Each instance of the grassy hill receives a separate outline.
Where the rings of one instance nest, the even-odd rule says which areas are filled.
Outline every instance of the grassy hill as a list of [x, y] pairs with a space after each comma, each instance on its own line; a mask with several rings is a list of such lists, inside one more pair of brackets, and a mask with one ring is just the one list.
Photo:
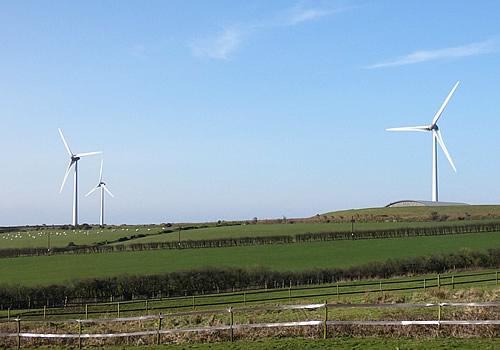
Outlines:
[[350, 221], [353, 216], [356, 221], [371, 222], [408, 221], [443, 221], [493, 219], [500, 218], [500, 205], [465, 205], [463, 206], [433, 206], [411, 207], [377, 208], [355, 209], [330, 212], [313, 217], [312, 220], [343, 222]]

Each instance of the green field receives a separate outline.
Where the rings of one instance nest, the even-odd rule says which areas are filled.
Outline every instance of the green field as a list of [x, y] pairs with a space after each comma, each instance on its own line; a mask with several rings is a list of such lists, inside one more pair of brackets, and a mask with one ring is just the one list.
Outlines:
[[[48, 248], [50, 235], [50, 247], [65, 247], [70, 244], [81, 245], [112, 244], [125, 244], [155, 242], [177, 241], [179, 236], [178, 232], [164, 233], [159, 234], [164, 229], [173, 230], [177, 227], [167, 227], [160, 225], [148, 225], [146, 226], [112, 226], [104, 228], [95, 227], [89, 230], [77, 229], [44, 229], [26, 228], [25, 230], [5, 233], [0, 233], [0, 249], [11, 248]], [[295, 222], [286, 224], [274, 223], [246, 224], [226, 226], [216, 226], [190, 229], [181, 231], [181, 240], [195, 240], [248, 237], [293, 235], [307, 233], [332, 232], [351, 232], [351, 223], [303, 222]], [[416, 222], [360, 222], [354, 224], [354, 231], [360, 231], [393, 229], [405, 227], [432, 227], [492, 222], [494, 220], [468, 220], [466, 221]], [[146, 236], [132, 239], [117, 243], [118, 239], [139, 235]]]
[[[275, 220], [259, 221], [256, 225], [249, 221], [233, 222], [237, 225], [217, 225], [213, 223], [164, 225], [139, 225], [107, 226], [103, 228], [95, 226], [91, 229], [54, 228], [49, 226], [43, 227], [23, 227], [16, 231], [10, 232], [0, 232], [0, 249], [11, 248], [47, 248], [50, 242], [50, 247], [63, 247], [71, 245], [121, 244], [153, 242], [174, 241], [178, 239], [178, 232], [157, 234], [164, 230], [176, 230], [177, 226], [210, 226], [205, 228], [181, 230], [181, 240], [196, 240], [247, 237], [252, 236], [292, 235], [304, 233], [333, 232], [345, 232], [351, 230], [351, 218], [355, 218], [354, 231], [380, 230], [407, 227], [432, 227], [444, 225], [461, 225], [500, 220], [500, 206], [491, 205], [487, 206], [470, 205], [472, 206], [415, 207], [357, 209], [327, 213], [309, 218], [287, 220], [285, 224]], [[120, 242], [115, 242], [121, 238], [133, 238]], [[139, 235], [147, 236], [142, 238], [130, 237]]]
[[10, 258], [0, 259], [0, 283], [31, 285], [46, 285], [54, 283], [62, 283], [74, 279], [113, 276], [125, 274], [136, 274], [141, 275], [211, 267], [231, 267], [254, 268], [262, 267], [282, 271], [293, 271], [323, 268], [346, 267], [377, 261], [384, 261], [390, 258], [397, 258], [455, 252], [461, 249], [482, 250], [500, 246], [500, 233], [478, 233], [447, 236], [435, 236], [364, 240], [321, 242], [292, 244], [203, 249], [163, 250], [77, 255], [60, 255]]
[[[304, 222], [295, 222], [297, 223], [277, 224], [254, 224], [231, 226], [224, 226], [185, 230], [181, 231], [181, 240], [195, 240], [244, 237], [293, 235], [307, 233], [334, 232], [351, 232], [351, 223], [326, 223]], [[454, 225], [464, 225], [468, 224], [485, 222], [487, 221], [445, 221], [443, 222], [394, 222], [368, 223], [362, 222], [354, 224], [354, 231], [363, 231], [393, 229], [405, 227], [432, 227]], [[135, 243], [178, 241], [178, 232], [173, 232], [165, 234], [149, 236], [128, 241], [126, 244]]]
[[97, 226], [88, 230], [67, 228], [69, 229], [56, 228], [50, 228], [38, 229], [31, 227], [17, 231], [0, 233], [0, 249], [11, 248], [35, 248], [35, 247], [48, 248], [50, 238], [50, 247], [65, 247], [71, 242], [77, 245], [91, 245], [108, 241], [113, 241], [123, 237], [142, 234], [149, 235], [161, 231], [162, 226], [154, 225], [146, 226], [114, 226], [107, 228], [100, 228]]

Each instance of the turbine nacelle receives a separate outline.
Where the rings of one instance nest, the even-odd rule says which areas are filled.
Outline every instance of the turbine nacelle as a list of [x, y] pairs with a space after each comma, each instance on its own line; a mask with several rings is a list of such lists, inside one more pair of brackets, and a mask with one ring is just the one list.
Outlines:
[[[70, 157], [70, 161], [66, 170], [61, 187], [60, 188], [60, 192], [62, 192], [68, 176], [70, 172], [72, 167], [83, 157], [100, 154], [103, 152], [94, 152], [76, 153], [76, 154], [72, 152], [65, 138], [61, 129], [59, 128], [58, 130], [66, 150]], [[76, 169], [75, 167], [75, 171], [76, 173]]]

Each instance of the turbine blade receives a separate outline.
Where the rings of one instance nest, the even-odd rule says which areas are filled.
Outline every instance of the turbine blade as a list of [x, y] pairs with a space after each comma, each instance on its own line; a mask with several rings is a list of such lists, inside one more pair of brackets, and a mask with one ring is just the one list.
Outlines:
[[102, 154], [102, 152], [100, 151], [96, 152], [91, 152], [81, 153], [74, 155], [77, 157], [83, 157], [95, 155], [100, 154]]
[[386, 129], [386, 131], [407, 132], [411, 132], [415, 131], [420, 132], [425, 132], [430, 131], [428, 126], [416, 126], [414, 127], [408, 127], [390, 128]]
[[444, 110], [448, 103], [458, 86], [460, 82], [458, 80], [448, 95], [438, 111], [435, 115], [432, 121], [431, 126], [432, 127], [436, 125]]
[[99, 188], [99, 186], [98, 186], [94, 188], [85, 195], [85, 197], [89, 196], [91, 194]]
[[103, 166], [103, 159], [101, 159], [100, 173], [99, 178], [99, 182], [102, 182], [102, 178]]
[[64, 176], [62, 184], [60, 188], [60, 193], [61, 193], [63, 189], [66, 182], [68, 176], [72, 167], [75, 162], [76, 161], [70, 160], [70, 163], [69, 163]]
[[440, 130], [437, 130], [435, 136], [438, 142], [446, 156], [450, 164], [455, 172], [457, 171], [452, 159], [447, 149], [441, 134]]
[[73, 156], [73, 153], [71, 151], [69, 146], [64, 137], [62, 130], [59, 127], [58, 129], [59, 133], [62, 140], [67, 151], [70, 156]]
[[107, 189], [106, 185], [102, 185], [104, 189], [110, 196], [114, 198], [114, 195]]

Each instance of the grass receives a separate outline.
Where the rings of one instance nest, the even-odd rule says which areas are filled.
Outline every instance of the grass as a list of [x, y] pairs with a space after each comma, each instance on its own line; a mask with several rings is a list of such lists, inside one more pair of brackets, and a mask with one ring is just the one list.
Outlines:
[[204, 249], [164, 250], [77, 255], [62, 255], [10, 258], [1, 259], [0, 268], [0, 279], [2, 283], [34, 286], [64, 283], [73, 279], [94, 278], [127, 274], [134, 275], [157, 274], [174, 271], [218, 267], [265, 268], [281, 271], [297, 271], [324, 268], [347, 267], [377, 261], [384, 261], [390, 258], [398, 258], [455, 252], [461, 249], [482, 250], [500, 246], [500, 233], [477, 233], [448, 236], [434, 236], [348, 241], [320, 242], [293, 244]]
[[325, 213], [320, 216], [333, 220], [345, 220], [349, 219], [353, 216], [359, 220], [368, 221], [392, 220], [417, 221], [430, 221], [434, 213], [441, 216], [447, 216], [449, 220], [470, 219], [479, 219], [496, 218], [500, 217], [500, 205], [468, 205], [466, 206], [458, 206], [410, 207], [378, 208], [355, 209]]
[[499, 344], [498, 340], [491, 339], [397, 339], [372, 337], [354, 338], [345, 337], [338, 339], [328, 339], [326, 340], [320, 339], [288, 338], [280, 339], [265, 339], [254, 341], [240, 341], [233, 343], [221, 343], [186, 345], [173, 345], [162, 347], [166, 349], [197, 349], [201, 350], [208, 349], [216, 350], [221, 349], [238, 350], [249, 349], [253, 349], [257, 350], [262, 349], [289, 350], [294, 349], [365, 349], [382, 350], [397, 349], [401, 350], [406, 349], [469, 349], [474, 350], [479, 348], [484, 349], [495, 349]]
[[[253, 341], [219, 342], [200, 344], [177, 344], [154, 346], [155, 345], [141, 346], [107, 346], [100, 349], [114, 350], [123, 349], [182, 350], [245, 350], [249, 349], [256, 350], [291, 350], [295, 349], [316, 350], [336, 349], [355, 350], [361, 349], [386, 350], [452, 349], [475, 350], [480, 349], [489, 350], [498, 349], [500, 343], [499, 339], [479, 338], [466, 339], [452, 338], [443, 339], [441, 338], [431, 338], [417, 339], [401, 338], [397, 339], [391, 338], [367, 337], [344, 337], [329, 339], [283, 338], [279, 339], [267, 338]], [[51, 349], [64, 349], [57, 347], [51, 347]]]
[[[164, 229], [175, 230], [177, 226], [167, 227], [163, 225], [138, 225], [136, 226], [109, 226], [105, 228], [95, 227], [89, 230], [80, 229], [42, 228], [28, 227], [18, 231], [0, 233], [0, 249], [11, 248], [47, 248], [50, 235], [50, 247], [64, 247], [71, 243], [78, 245], [108, 244], [108, 242], [116, 244], [124, 244], [154, 242], [178, 241], [178, 232], [157, 234]], [[295, 222], [286, 224], [272, 223], [247, 224], [226, 226], [214, 226], [196, 229], [181, 230], [181, 240], [197, 240], [255, 236], [292, 235], [304, 233], [331, 232], [351, 232], [351, 223], [305, 222]], [[379, 230], [406, 227], [430, 227], [452, 225], [464, 225], [481, 222], [477, 220], [467, 220], [469, 221], [391, 222], [363, 222], [355, 223], [355, 231]], [[141, 235], [146, 237], [135, 238], [122, 242], [115, 242], [121, 238], [129, 238], [134, 235]]]
[[[265, 236], [288, 235], [292, 236], [296, 234], [327, 232], [351, 232], [351, 223], [334, 223], [296, 222], [285, 224], [254, 224], [230, 226], [211, 227], [181, 231], [181, 240], [196, 240], [226, 238], [248, 237], [253, 236]], [[355, 223], [354, 227], [355, 231], [381, 230], [405, 227], [434, 227], [438, 226], [471, 224], [471, 221], [445, 221], [443, 222], [376, 222], [364, 223], [366, 222]], [[174, 241], [178, 241], [178, 232], [172, 232], [172, 233], [143, 237], [126, 242], [126, 244], [135, 243], [157, 242]]]
[[89, 230], [80, 229], [44, 228], [43, 229], [31, 227], [17, 231], [0, 233], [0, 249], [11, 248], [47, 248], [50, 240], [50, 247], [65, 247], [71, 242], [77, 245], [91, 245], [104, 242], [117, 240], [121, 238], [133, 235], [150, 235], [159, 232], [163, 226], [154, 225], [146, 226], [112, 226], [108, 228], [103, 228], [95, 227]]
[[[454, 224], [465, 225], [485, 220], [491, 221], [500, 219], [500, 205], [472, 205], [468, 206], [417, 207], [355, 209], [328, 213], [309, 218], [288, 220], [287, 224], [275, 223], [280, 220], [272, 220], [251, 224], [251, 220], [238, 222], [237, 225], [225, 226], [217, 226], [213, 223], [189, 224], [177, 224], [183, 226], [213, 226], [205, 228], [185, 230], [181, 231], [181, 239], [188, 240], [213, 239], [252, 236], [291, 235], [303, 233], [330, 232], [343, 232], [351, 230], [350, 217], [356, 218], [355, 229], [359, 231], [408, 227], [429, 227]], [[178, 240], [178, 232], [156, 235], [164, 229], [176, 229], [176, 225], [167, 228], [163, 225], [108, 226], [104, 228], [95, 227], [91, 230], [79, 230], [45, 227], [25, 227], [13, 232], [0, 232], [0, 248], [47, 247], [49, 234], [52, 247], [65, 247], [71, 242], [77, 245], [84, 245], [103, 244], [134, 235], [144, 235], [148, 236], [127, 241], [124, 243], [136, 243], [170, 241]]]
[[[270, 305], [278, 303], [306, 304], [311, 303], [322, 303], [326, 300], [339, 303], [408, 302], [426, 303], [431, 302], [457, 301], [457, 297], [462, 301], [476, 301], [483, 300], [486, 293], [496, 289], [500, 292], [495, 280], [497, 270], [485, 269], [472, 273], [468, 272], [441, 274], [441, 289], [436, 289], [437, 283], [436, 274], [432, 274], [376, 280], [367, 280], [340, 282], [338, 290], [336, 284], [331, 284], [291, 288], [262, 290], [247, 290], [243, 292], [212, 294], [181, 297], [148, 299], [147, 306], [144, 299], [120, 302], [120, 316], [133, 316], [160, 312], [165, 313], [176, 311], [191, 311], [194, 302], [196, 310], [210, 310], [226, 308], [230, 306], [237, 308]], [[48, 308], [46, 312], [49, 319], [73, 318], [83, 317], [86, 307], [82, 304], [56, 308]], [[99, 317], [117, 317], [117, 301], [87, 305], [92, 318]], [[41, 318], [42, 310], [12, 310], [10, 316], [20, 315], [24, 318]], [[359, 309], [360, 314], [355, 317], [362, 320], [367, 313], [365, 309]], [[4, 310], [0, 310], [0, 316], [5, 318], [8, 313]], [[353, 314], [353, 309], [346, 309], [348, 313]], [[334, 313], [339, 317], [340, 313], [337, 309]], [[451, 285], [453, 275], [455, 284]], [[427, 282], [424, 290], [424, 278]], [[363, 285], [370, 281], [372, 285]], [[373, 318], [373, 310], [369, 313]], [[407, 290], [393, 290], [407, 288]], [[461, 293], [464, 289], [467, 293]]]

